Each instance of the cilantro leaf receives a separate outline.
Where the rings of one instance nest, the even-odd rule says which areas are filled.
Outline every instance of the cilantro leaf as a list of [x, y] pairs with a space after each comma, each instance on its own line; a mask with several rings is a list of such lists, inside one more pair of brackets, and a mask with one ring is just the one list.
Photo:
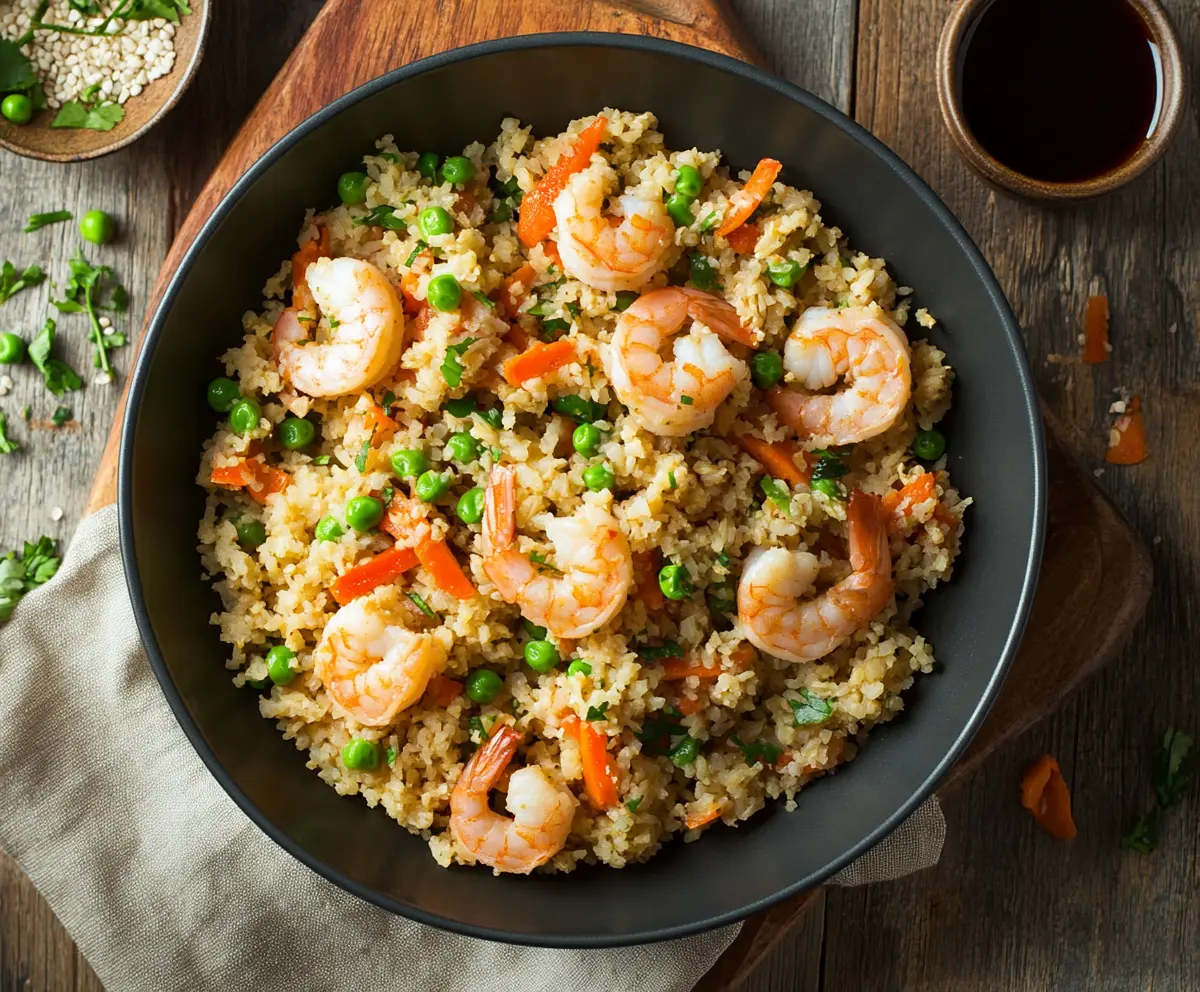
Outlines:
[[774, 765], [783, 751], [780, 747], [762, 742], [760, 738], [749, 744], [743, 743], [738, 736], [734, 735], [729, 738], [742, 752], [748, 764], [761, 763], [765, 766]]
[[56, 323], [52, 318], [48, 318], [41, 332], [29, 343], [28, 352], [30, 360], [43, 375], [46, 387], [56, 396], [82, 388], [83, 382], [79, 375], [64, 362], [51, 356], [56, 332]]
[[529, 555], [531, 562], [538, 566], [538, 572], [551, 572], [561, 574], [561, 570], [550, 563], [547, 557], [536, 552], [533, 552]]
[[[88, 339], [94, 346], [93, 365], [111, 375], [112, 370], [108, 354], [108, 348], [123, 346], [127, 340], [125, 334], [100, 327], [97, 311], [108, 309], [123, 313], [127, 303], [127, 295], [124, 287], [117, 283], [112, 268], [106, 265], [93, 266], [79, 251], [68, 263], [70, 277], [64, 286], [64, 299], [50, 301], [62, 314], [87, 313], [90, 324]], [[105, 305], [105, 294], [109, 299]]]
[[839, 454], [826, 449], [817, 449], [812, 453], [818, 456], [818, 461], [811, 471], [811, 481], [818, 481], [822, 479], [831, 479], [835, 480], [847, 474], [849, 470]]
[[62, 561], [55, 554], [55, 541], [43, 535], [36, 543], [25, 542], [20, 558], [14, 550], [0, 560], [0, 623], [7, 621], [20, 598], [31, 590], [50, 580], [56, 573]]
[[1155, 758], [1154, 769], [1154, 785], [1159, 806], [1166, 809], [1180, 802], [1194, 772], [1193, 737], [1174, 728], [1167, 728], [1161, 747]]
[[[384, 204], [371, 209], [361, 216], [353, 219], [353, 226], [379, 226], [392, 231], [407, 231], [407, 223], [395, 214], [396, 208], [390, 205]], [[415, 258], [415, 253], [410, 258]]]
[[590, 722], [593, 722], [604, 718], [609, 705], [608, 702], [604, 702], [597, 706], [589, 706], [585, 719]]
[[362, 447], [355, 459], [354, 463], [359, 473], [365, 473], [369, 453], [371, 445], [371, 438], [367, 438], [363, 443]]
[[791, 699], [787, 700], [794, 712], [794, 726], [816, 725], [823, 722], [833, 713], [833, 704], [812, 692], [808, 688], [800, 689], [802, 699], [798, 700]]
[[6, 416], [0, 411], [0, 454], [9, 454], [19, 450], [20, 444], [8, 437]]
[[331, 456], [327, 454], [317, 456], [313, 460], [313, 465], [326, 466], [330, 464]]
[[70, 408], [63, 406], [58, 406], [55, 410], [51, 418], [52, 423], [56, 427], [61, 427], [72, 419], [73, 413]]
[[625, 805], [630, 812], [636, 812], [644, 800], [644, 796], [638, 796], [626, 802]]
[[72, 211], [61, 210], [49, 212], [33, 214], [29, 216], [24, 233], [31, 233], [50, 225], [73, 219]]
[[36, 265], [31, 265], [25, 268], [22, 272], [18, 273], [12, 262], [6, 260], [0, 267], [0, 303], [4, 303], [17, 293], [23, 290], [40, 284], [45, 278], [42, 269]]
[[445, 358], [441, 366], [441, 373], [446, 383], [452, 388], [456, 388], [461, 384], [464, 368], [461, 362], [460, 358], [476, 340], [474, 337], [466, 339], [459, 343], [447, 346]]
[[420, 253], [428, 247], [427, 243], [423, 240], [418, 240], [416, 244], [405, 262], [405, 266], [411, 266]]
[[12, 40], [0, 39], [0, 93], [4, 94], [29, 90], [39, 82], [31, 62], [20, 50], [19, 46]]
[[791, 508], [790, 496], [786, 487], [774, 478], [764, 477], [760, 482], [760, 486], [766, 496], [785, 514], [790, 514]]
[[118, 103], [110, 102], [88, 106], [78, 100], [64, 103], [51, 126], [52, 128], [85, 129], [106, 132], [111, 130], [124, 119], [125, 111]]
[[389, 768], [393, 767], [398, 756], [398, 752], [397, 748], [393, 746], [389, 746], [386, 750], [385, 755], [385, 759]]
[[407, 596], [424, 614], [433, 619], [438, 619], [438, 616], [421, 596], [414, 592], [408, 592]]
[[1123, 847], [1145, 855], [1151, 853], [1156, 849], [1159, 838], [1159, 808], [1155, 807], [1148, 811], [1140, 813], [1136, 816], [1123, 836], [1121, 842]]

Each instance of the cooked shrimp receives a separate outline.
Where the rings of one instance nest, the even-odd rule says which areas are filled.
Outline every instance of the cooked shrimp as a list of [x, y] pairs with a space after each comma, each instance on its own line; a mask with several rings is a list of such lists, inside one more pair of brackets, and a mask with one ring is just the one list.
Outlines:
[[[610, 346], [604, 351], [606, 372], [616, 394], [643, 428], [661, 436], [681, 436], [711, 425], [719, 405], [747, 373], [746, 364], [729, 353], [720, 338], [752, 345], [754, 337], [742, 325], [734, 308], [722, 299], [695, 289], [670, 287], [643, 294], [619, 317]], [[689, 317], [693, 321], [688, 335], [674, 340], [674, 361], [666, 361], [660, 352], [666, 340], [681, 331]]]
[[590, 167], [572, 176], [553, 204], [558, 232], [558, 247], [565, 273], [599, 291], [635, 290], [646, 284], [662, 267], [666, 252], [672, 246], [674, 226], [660, 199], [627, 194], [617, 198], [615, 216], [607, 217], [602, 213], [605, 194], [604, 171]]
[[545, 514], [538, 519], [554, 549], [553, 564], [536, 564], [516, 547], [516, 481], [512, 466], [496, 466], [492, 470], [486, 494], [482, 532], [484, 569], [505, 601], [519, 605], [524, 617], [561, 639], [579, 639], [600, 628], [622, 609], [633, 580], [632, 555], [627, 541], [614, 517], [602, 508], [586, 502], [567, 519]]
[[273, 335], [275, 357], [278, 368], [294, 389], [314, 397], [337, 396], [359, 391], [376, 383], [398, 364], [404, 344], [404, 316], [398, 296], [384, 273], [375, 265], [358, 259], [344, 258], [321, 258], [308, 266], [304, 280], [321, 311], [328, 317], [331, 329], [328, 341], [316, 342], [309, 339], [311, 323], [301, 320], [299, 309], [286, 309], [276, 324]]
[[[903, 332], [874, 304], [867, 306], [838, 309], [813, 307], [803, 312], [795, 324], [784, 348], [784, 367], [796, 377], [801, 388], [776, 387], [768, 392], [767, 401], [781, 419], [817, 447], [857, 443], [888, 430], [904, 409], [912, 392], [908, 344]], [[844, 378], [844, 387], [832, 393], [818, 392], [834, 385]]]
[[853, 573], [812, 599], [801, 599], [810, 591], [819, 571], [819, 558], [805, 551], [790, 551], [783, 548], [755, 549], [747, 558], [738, 589], [738, 618], [751, 642], [766, 653], [792, 661], [810, 661], [825, 657], [879, 614], [893, 593], [892, 565], [885, 522], [879, 498], [856, 490], [851, 496], [848, 512], [850, 559]]
[[381, 727], [390, 725], [399, 713], [421, 698], [432, 675], [444, 666], [448, 650], [442, 640], [430, 633], [416, 633], [392, 623], [373, 597], [367, 596], [352, 601], [338, 610], [326, 626], [314, 654], [316, 674], [331, 697], [356, 721], [364, 726]]
[[476, 752], [465, 766], [451, 795], [449, 824], [455, 842], [474, 860], [502, 872], [527, 874], [547, 861], [562, 849], [570, 832], [577, 801], [569, 789], [552, 781], [540, 766], [527, 766], [512, 772], [507, 788], [506, 806], [512, 817], [507, 817], [490, 809], [488, 794], [502, 776], [513, 757], [520, 739], [520, 732], [507, 725], [499, 728]]

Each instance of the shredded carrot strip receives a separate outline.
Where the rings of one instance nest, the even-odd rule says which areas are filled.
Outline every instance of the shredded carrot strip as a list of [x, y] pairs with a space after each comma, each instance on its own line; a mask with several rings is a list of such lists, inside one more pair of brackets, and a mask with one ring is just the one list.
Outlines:
[[718, 236], [728, 237], [730, 233], [745, 223], [769, 191], [782, 168], [781, 162], [764, 157], [756, 166], [750, 179], [741, 190], [733, 194], [730, 201], [731, 211], [723, 220], [717, 231]]
[[678, 680], [693, 676], [703, 679], [715, 678], [727, 671], [742, 671], [754, 661], [754, 647], [748, 642], [743, 642], [729, 655], [735, 666], [729, 669], [710, 663], [695, 655], [688, 655], [683, 658], [669, 658], [664, 660], [662, 681]]
[[660, 569], [661, 553], [657, 548], [633, 554], [633, 567], [637, 600], [643, 603], [650, 612], [660, 611], [665, 605], [665, 598], [658, 583], [658, 573]]
[[599, 810], [604, 810], [615, 806], [619, 800], [616, 778], [616, 768], [607, 750], [607, 737], [589, 722], [574, 718], [586, 790], [591, 804]]
[[349, 569], [334, 581], [332, 591], [335, 600], [341, 605], [370, 592], [382, 585], [393, 580], [417, 564], [417, 556], [411, 548], [393, 548]]
[[561, 339], [551, 343], [534, 343], [522, 353], [508, 360], [503, 367], [503, 375], [510, 385], [519, 386], [530, 380], [544, 377], [556, 370], [576, 360], [577, 356], [574, 342], [569, 339]]
[[1052, 836], [1060, 840], [1074, 839], [1078, 832], [1071, 813], [1070, 794], [1056, 759], [1047, 753], [1037, 760], [1026, 769], [1021, 782], [1021, 800], [1023, 807], [1031, 811], [1039, 824]]
[[555, 226], [556, 220], [553, 210], [553, 203], [565, 187], [570, 176], [586, 167], [602, 142], [608, 121], [601, 115], [579, 133], [572, 148], [561, 156], [537, 183], [522, 199], [517, 229], [520, 240], [528, 249], [546, 239]]
[[436, 705], [440, 707], [446, 707], [463, 692], [463, 683], [449, 678], [439, 673], [432, 676], [428, 684], [427, 692]]
[[436, 540], [427, 535], [417, 543], [416, 554], [421, 564], [430, 574], [435, 584], [445, 592], [461, 600], [469, 599], [476, 595], [475, 587], [465, 573], [445, 540]]
[[299, 310], [313, 313], [317, 310], [315, 300], [307, 284], [306, 275], [308, 266], [321, 257], [327, 257], [331, 255], [329, 231], [323, 224], [318, 224], [318, 237], [301, 247], [292, 257], [292, 270], [293, 286], [292, 305]]
[[935, 475], [930, 472], [925, 472], [899, 490], [891, 490], [882, 497], [882, 509], [888, 521], [888, 530], [893, 533], [903, 528], [907, 518], [915, 507], [937, 497]]
[[720, 817], [722, 810], [722, 805], [710, 803], [706, 808], [694, 811], [689, 809], [685, 816], [685, 823], [688, 829], [697, 829], [712, 822]]
[[739, 435], [733, 440], [754, 458], [774, 477], [793, 485], [801, 484], [806, 485], [810, 482], [810, 475], [807, 456], [804, 457], [805, 468], [801, 469], [796, 463], [795, 456], [803, 453], [796, 443], [785, 441], [771, 443], [752, 435]]
[[505, 278], [497, 294], [497, 301], [506, 315], [511, 316], [515, 315], [522, 300], [527, 296], [536, 276], [536, 271], [531, 264], [526, 263]]
[[1085, 309], [1084, 338], [1082, 361], [1086, 364], [1096, 364], [1109, 361], [1109, 308], [1106, 296], [1089, 296]]
[[1111, 464], [1124, 465], [1138, 464], [1148, 458], [1148, 449], [1145, 432], [1145, 427], [1140, 405], [1140, 397], [1134, 396], [1130, 401], [1127, 413], [1120, 415], [1115, 422], [1112, 429], [1118, 436], [1114, 439], [1110, 439], [1110, 445], [1105, 456], [1105, 461]]
[[745, 223], [731, 231], [727, 238], [729, 244], [735, 253], [742, 254], [749, 254], [753, 252], [757, 244], [760, 232], [754, 224]]

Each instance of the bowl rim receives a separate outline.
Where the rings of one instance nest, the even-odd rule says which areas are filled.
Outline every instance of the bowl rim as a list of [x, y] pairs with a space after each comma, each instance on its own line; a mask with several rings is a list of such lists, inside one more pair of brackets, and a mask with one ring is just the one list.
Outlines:
[[[928, 185], [892, 151], [853, 120], [813, 94], [752, 65], [715, 52], [654, 37], [602, 32], [556, 32], [487, 41], [426, 57], [373, 79], [331, 102], [276, 142], [227, 192], [184, 255], [150, 321], [129, 381], [129, 396], [121, 434], [118, 485], [119, 543], [134, 615], [150, 664], [178, 723], [211, 774], [245, 814], [278, 845], [311, 870], [356, 897], [402, 917], [457, 934], [513, 944], [559, 948], [603, 948], [627, 946], [684, 937], [741, 921], [805, 890], [813, 888], [877, 844], [915, 811], [964, 751], [990, 711], [1017, 652], [1032, 607], [1045, 538], [1047, 487], [1045, 442], [1039, 404], [1018, 323], [990, 267], [961, 224]], [[241, 197], [293, 145], [353, 105], [400, 82], [438, 68], [489, 55], [531, 48], [607, 47], [664, 54], [734, 74], [774, 90], [841, 129], [881, 159], [905, 182], [952, 236], [981, 279], [996, 310], [1015, 361], [1024, 404], [1023, 414], [1033, 442], [1032, 538], [1026, 559], [1016, 611], [984, 692], [955, 741], [911, 797], [860, 842], [815, 872], [734, 910], [686, 923], [629, 934], [534, 935], [463, 923], [393, 899], [350, 878], [316, 858], [274, 825], [238, 786], [216, 758], [181, 698], [158, 646], [142, 592], [134, 542], [132, 477], [134, 443], [142, 400], [154, 354], [175, 299], [194, 261]]]

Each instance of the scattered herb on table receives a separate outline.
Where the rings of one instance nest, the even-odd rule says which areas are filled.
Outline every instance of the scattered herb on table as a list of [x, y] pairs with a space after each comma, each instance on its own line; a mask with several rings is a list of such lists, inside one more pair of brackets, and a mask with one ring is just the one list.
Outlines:
[[24, 229], [24, 233], [32, 233], [44, 227], [73, 219], [73, 212], [66, 210], [31, 214]]
[[35, 543], [26, 542], [21, 555], [14, 551], [0, 559], [0, 624], [9, 619], [16, 604], [26, 593], [48, 581], [55, 575], [62, 561], [55, 554], [55, 541], [51, 538], [43, 536]]
[[126, 335], [101, 326], [98, 314], [103, 311], [122, 313], [127, 309], [128, 297], [126, 290], [116, 279], [112, 267], [105, 265], [93, 266], [78, 252], [69, 262], [70, 277], [64, 288], [64, 299], [50, 301], [62, 314], [86, 313], [91, 326], [88, 337], [93, 346], [93, 365], [111, 377], [112, 369], [108, 353], [110, 348], [121, 347], [127, 343]]
[[41, 332], [28, 345], [28, 357], [43, 375], [46, 387], [56, 396], [60, 396], [69, 391], [81, 389], [83, 385], [81, 377], [65, 362], [51, 355], [56, 334], [56, 323], [52, 318], [48, 318]]
[[30, 265], [19, 273], [13, 263], [6, 260], [0, 267], [0, 303], [3, 303], [22, 290], [39, 285], [46, 278], [41, 268], [36, 265]]
[[55, 427], [61, 427], [72, 419], [73, 413], [70, 408], [63, 406], [58, 406], [51, 417], [51, 421]]
[[7, 433], [7, 420], [5, 415], [0, 411], [0, 454], [10, 454], [15, 452], [20, 449], [20, 444], [9, 437]]
[[828, 701], [817, 695], [805, 687], [800, 690], [801, 699], [791, 699], [787, 700], [793, 711], [794, 724], [798, 726], [815, 725], [823, 722], [833, 713], [833, 705]]
[[1159, 838], [1161, 812], [1178, 804], [1182, 799], [1195, 771], [1194, 738], [1175, 728], [1167, 728], [1161, 745], [1155, 756], [1153, 768], [1153, 782], [1155, 790], [1155, 805], [1147, 811], [1137, 814], [1122, 839], [1122, 846], [1146, 855], [1156, 849]]

